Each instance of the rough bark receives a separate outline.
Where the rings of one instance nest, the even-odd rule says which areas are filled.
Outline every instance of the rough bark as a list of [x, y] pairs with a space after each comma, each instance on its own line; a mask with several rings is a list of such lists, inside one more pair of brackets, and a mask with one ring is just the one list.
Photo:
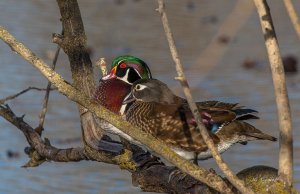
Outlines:
[[[73, 85], [79, 90], [84, 92], [87, 96], [91, 97], [93, 93], [95, 88], [95, 84], [93, 76], [93, 69], [92, 65], [87, 49], [86, 37], [79, 7], [77, 1], [73, 0], [57, 0], [61, 16], [62, 24], [64, 33], [61, 35], [55, 34], [53, 40], [55, 42], [62, 48], [67, 55], [70, 63], [73, 81]], [[103, 134], [101, 128], [97, 125], [91, 112], [89, 112], [84, 108], [79, 105], [80, 116], [82, 128], [83, 138], [86, 144], [96, 149], [100, 149], [100, 145], [99, 143]]]
[[292, 125], [290, 108], [286, 85], [285, 75], [282, 61], [277, 40], [275, 32], [269, 7], [266, 0], [254, 0], [259, 16], [261, 25], [269, 60], [272, 73], [273, 82], [277, 106], [279, 123], [280, 132], [279, 165], [279, 177], [285, 182], [289, 189], [293, 188], [292, 187], [293, 181], [293, 146]]

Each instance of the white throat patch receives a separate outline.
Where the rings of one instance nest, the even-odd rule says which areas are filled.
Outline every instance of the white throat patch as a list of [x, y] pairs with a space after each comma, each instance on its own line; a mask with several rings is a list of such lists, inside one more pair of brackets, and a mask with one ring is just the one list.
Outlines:
[[128, 81], [128, 76], [130, 69], [127, 69], [126, 73], [124, 77], [117, 77], [117, 79], [121, 80], [131, 85], [133, 84], [129, 82]]

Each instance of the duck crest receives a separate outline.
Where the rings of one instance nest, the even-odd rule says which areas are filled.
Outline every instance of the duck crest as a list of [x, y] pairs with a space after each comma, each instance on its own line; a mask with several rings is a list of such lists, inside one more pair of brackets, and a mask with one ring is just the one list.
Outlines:
[[[148, 66], [144, 61], [139, 58], [132, 56], [128, 55], [125, 55], [117, 57], [113, 60], [111, 69], [113, 69], [119, 66], [121, 67], [122, 63], [129, 67], [133, 68], [137, 72], [140, 77], [139, 79], [148, 79], [152, 78], [151, 72]], [[132, 84], [135, 80], [131, 82]]]

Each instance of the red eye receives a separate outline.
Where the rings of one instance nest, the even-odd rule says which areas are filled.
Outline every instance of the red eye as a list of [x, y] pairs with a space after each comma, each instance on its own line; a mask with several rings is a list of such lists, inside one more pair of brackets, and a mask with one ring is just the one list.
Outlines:
[[127, 67], [126, 63], [121, 63], [120, 66], [120, 68], [126, 68]]

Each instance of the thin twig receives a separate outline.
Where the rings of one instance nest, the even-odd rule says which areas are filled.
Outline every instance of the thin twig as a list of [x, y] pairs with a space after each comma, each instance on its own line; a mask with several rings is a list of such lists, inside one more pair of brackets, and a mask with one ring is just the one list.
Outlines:
[[[158, 0], [159, 7], [158, 10], [161, 16], [161, 18], [172, 56], [175, 63], [176, 69], [178, 76], [176, 79], [179, 80], [183, 88], [183, 90], [194, 117], [200, 129], [200, 132], [204, 140], [216, 161], [219, 167], [224, 173], [228, 179], [237, 189], [243, 193], [248, 194], [254, 194], [254, 192], [247, 188], [244, 184], [233, 172], [223, 160], [209, 135], [207, 130], [205, 126], [203, 125], [199, 111], [194, 101], [185, 75], [183, 69], [182, 65], [180, 61], [174, 41], [173, 37], [165, 10], [164, 5], [164, 0]], [[230, 188], [225, 188], [228, 190], [230, 191]]]
[[279, 175], [284, 181], [290, 190], [293, 183], [293, 143], [291, 117], [290, 108], [286, 86], [284, 70], [277, 40], [269, 8], [266, 0], [253, 0], [257, 8], [264, 37], [270, 63], [275, 93], [278, 112], [279, 125], [280, 129], [280, 135], [279, 166]]
[[42, 156], [39, 158], [42, 160], [46, 159], [54, 161], [62, 162], [73, 161], [88, 160], [88, 159], [84, 153], [84, 152], [83, 148], [76, 148], [58, 149], [54, 147], [49, 144], [47, 145], [42, 139], [38, 133], [28, 124], [23, 120], [23, 117], [17, 117], [8, 106], [0, 105], [0, 115], [15, 126], [22, 131], [31, 147], [33, 147], [35, 151], [36, 149]]
[[[48, 90], [44, 88], [32, 87], [31, 86], [29, 87], [28, 88], [21, 91], [16, 94], [8, 96], [2, 99], [0, 99], [0, 104], [4, 104], [6, 102], [10, 100], [12, 100], [25, 93], [31, 90], [42, 91]], [[50, 88], [50, 90], [55, 90], [54, 88]]]
[[296, 11], [291, 0], [284, 0], [284, 3], [288, 13], [293, 25], [297, 35], [298, 35], [299, 41], [300, 39], [300, 24], [298, 16]]
[[[42, 131], [43, 131], [43, 127], [47, 110], [49, 98], [50, 93], [51, 83], [49, 80], [48, 82], [45, 95], [43, 102], [43, 107], [39, 115], [39, 124], [35, 131], [41, 135]], [[60, 50], [60, 46], [58, 44], [55, 55], [53, 59], [51, 68], [54, 70], [56, 66], [56, 65]]]
[[106, 63], [105, 58], [100, 58], [100, 59], [96, 61], [96, 66], [100, 68], [102, 73], [102, 75], [103, 77], [107, 75], [107, 67]]
[[39, 58], [31, 51], [21, 43], [14, 38], [7, 30], [0, 26], [0, 38], [11, 47], [14, 51], [22, 56], [26, 60], [36, 68], [63, 94], [73, 101], [74, 101], [86, 108], [92, 113], [94, 113], [97, 117], [105, 119], [107, 122], [112, 123], [116, 127], [133, 138], [142, 143], [148, 147], [155, 152], [163, 156], [167, 160], [179, 168], [184, 172], [188, 174], [220, 192], [227, 193], [231, 193], [231, 191], [227, 189], [227, 186], [221, 178], [213, 173], [199, 167], [184, 159], [178, 155], [165, 144], [151, 135], [132, 125], [119, 116], [109, 111], [95, 102], [90, 100], [88, 96], [71, 85], [58, 74], [48, 67], [46, 63]]

